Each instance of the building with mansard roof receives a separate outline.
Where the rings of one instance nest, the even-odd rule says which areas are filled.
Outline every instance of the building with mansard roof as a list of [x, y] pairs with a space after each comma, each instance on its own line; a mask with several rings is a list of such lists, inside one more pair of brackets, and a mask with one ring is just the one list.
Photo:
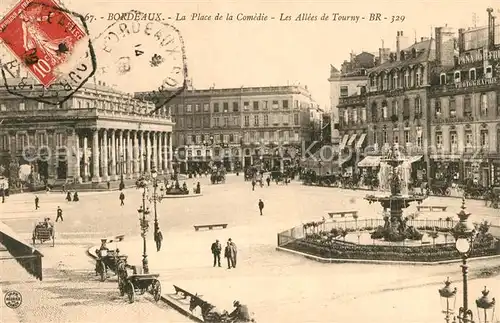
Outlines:
[[[168, 172], [172, 169], [172, 135], [173, 123], [169, 113], [164, 107], [155, 111], [155, 106], [151, 103], [135, 99], [130, 95], [116, 90], [99, 81], [95, 84], [87, 83], [65, 102], [58, 105], [52, 105], [16, 96], [8, 92], [5, 87], [0, 87], [0, 111], [1, 115], [0, 142], [0, 163], [7, 171], [17, 165], [30, 165], [32, 170], [32, 178], [52, 185], [66, 181], [95, 183], [117, 180], [123, 175], [124, 178], [135, 178], [155, 167], [159, 173]], [[24, 84], [32, 84], [17, 90], [30, 97], [40, 95], [43, 91], [42, 86], [33, 81], [24, 79]], [[12, 78], [8, 80], [8, 87], [16, 86], [21, 79]], [[11, 179], [15, 181], [17, 174], [9, 174]]]

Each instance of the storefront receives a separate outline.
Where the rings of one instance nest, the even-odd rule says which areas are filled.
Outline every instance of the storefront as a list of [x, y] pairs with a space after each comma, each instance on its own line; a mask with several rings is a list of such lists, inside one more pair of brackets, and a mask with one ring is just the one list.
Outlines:
[[359, 162], [358, 162], [357, 166], [360, 172], [361, 181], [361, 185], [372, 187], [378, 187], [378, 175], [380, 167], [381, 160], [381, 156], [366, 156]]

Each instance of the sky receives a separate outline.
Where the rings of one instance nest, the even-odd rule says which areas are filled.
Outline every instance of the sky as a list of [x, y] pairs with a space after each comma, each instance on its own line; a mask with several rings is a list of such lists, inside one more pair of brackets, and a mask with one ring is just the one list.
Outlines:
[[[292, 1], [185, 1], [109, 0], [105, 1], [89, 0], [65, 0], [64, 4], [67, 8], [85, 15], [93, 15], [96, 19], [88, 24], [92, 36], [99, 34], [114, 21], [107, 20], [110, 13], [122, 13], [133, 9], [148, 12], [157, 12], [179, 30], [184, 40], [189, 78], [193, 81], [194, 87], [199, 89], [214, 86], [218, 88], [248, 86], [264, 86], [294, 84], [306, 85], [321, 107], [329, 106], [329, 72], [331, 63], [338, 69], [343, 61], [349, 58], [349, 53], [362, 51], [377, 52], [383, 40], [386, 47], [395, 48], [396, 33], [401, 29], [413, 44], [413, 38], [429, 37], [434, 27], [447, 25], [456, 29], [471, 27], [475, 22], [478, 26], [486, 24], [487, 18], [486, 8], [492, 6], [497, 14], [499, 6], [495, 7], [491, 1], [454, 1], [450, 0], [434, 1]], [[250, 15], [261, 13], [269, 17], [269, 21], [213, 21], [214, 16], [218, 13], [225, 17], [227, 13]], [[293, 21], [298, 14], [328, 15], [329, 21]], [[358, 22], [332, 21], [333, 13], [366, 17]], [[368, 21], [370, 13], [379, 13], [388, 19], [378, 22]], [[212, 16], [212, 20], [190, 20], [193, 13]], [[0, 9], [10, 7], [19, 0], [0, 0]], [[135, 78], [128, 82], [148, 82], [147, 70], [143, 78]], [[391, 23], [392, 16], [404, 17], [404, 21]], [[177, 14], [187, 16], [185, 21], [174, 21]], [[292, 21], [280, 21], [281, 14], [292, 17]]]

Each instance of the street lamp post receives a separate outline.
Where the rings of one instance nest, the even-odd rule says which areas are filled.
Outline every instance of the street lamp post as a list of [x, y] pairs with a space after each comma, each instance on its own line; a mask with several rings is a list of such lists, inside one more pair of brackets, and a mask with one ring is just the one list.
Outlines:
[[120, 180], [119, 189], [120, 191], [124, 189], [125, 188], [124, 179], [124, 158], [123, 153], [120, 157]]
[[[460, 220], [453, 229], [453, 234], [456, 241], [456, 248], [462, 257], [462, 269], [463, 291], [463, 305], [459, 308], [458, 315], [454, 318], [453, 322], [463, 323], [475, 323], [472, 310], [468, 307], [468, 269], [467, 260], [472, 251], [476, 232], [474, 225], [469, 220], [470, 213], [466, 212], [465, 201], [464, 197], [462, 201], [461, 211], [457, 214]], [[490, 300], [488, 296], [489, 292], [485, 287], [481, 297], [476, 300], [476, 305], [478, 309], [478, 323], [493, 323], [494, 317], [495, 298]], [[446, 307], [442, 311], [446, 314], [445, 319], [447, 323], [449, 322], [454, 309], [454, 302], [457, 290], [450, 287], [450, 280], [445, 281], [445, 287], [438, 291], [442, 300], [445, 300]], [[453, 300], [453, 306], [450, 306], [450, 300]]]
[[158, 225], [157, 208], [157, 202], [161, 202], [165, 196], [164, 197], [163, 192], [164, 190], [162, 186], [160, 189], [160, 194], [157, 193], [157, 186], [158, 188], [157, 178], [158, 174], [155, 166], [153, 165], [151, 172], [151, 176], [153, 181], [153, 194], [151, 198], [149, 200], [153, 202], [154, 210], [154, 231], [155, 235], [159, 227]]
[[143, 189], [142, 198], [142, 204], [138, 209], [141, 231], [141, 235], [143, 239], [143, 259], [142, 261], [143, 265], [143, 269], [145, 274], [149, 273], [147, 250], [146, 235], [148, 231], [149, 227], [149, 222], [146, 216], [150, 213], [149, 208], [146, 208], [146, 202], [147, 182], [144, 177], [137, 181], [137, 186]]

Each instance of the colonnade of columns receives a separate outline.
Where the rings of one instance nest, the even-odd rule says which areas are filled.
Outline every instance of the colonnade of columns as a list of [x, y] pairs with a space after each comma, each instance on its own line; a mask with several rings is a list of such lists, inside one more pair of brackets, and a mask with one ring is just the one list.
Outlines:
[[97, 182], [118, 180], [122, 175], [124, 179], [138, 178], [141, 174], [150, 173], [154, 164], [159, 175], [172, 172], [172, 132], [145, 131], [110, 129], [93, 129], [89, 131], [75, 132], [75, 156], [76, 162], [74, 166], [75, 181], [88, 181]]

